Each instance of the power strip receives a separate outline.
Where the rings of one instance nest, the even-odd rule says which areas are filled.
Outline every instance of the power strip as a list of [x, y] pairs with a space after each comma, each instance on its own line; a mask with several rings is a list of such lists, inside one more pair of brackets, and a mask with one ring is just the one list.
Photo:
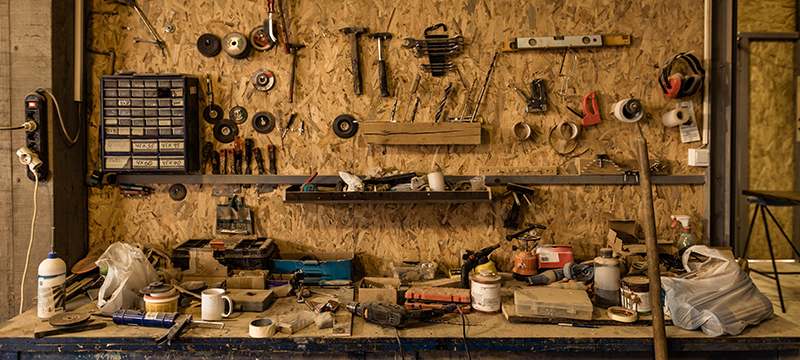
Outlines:
[[[36, 92], [27, 95], [25, 99], [25, 121], [35, 122], [37, 126], [35, 130], [31, 131], [26, 131], [26, 147], [32, 152], [36, 154], [42, 163], [36, 170], [38, 173], [38, 178], [40, 182], [46, 180], [49, 173], [49, 161], [47, 123], [48, 118], [47, 109], [47, 98], [40, 93]], [[30, 180], [35, 181], [35, 177], [30, 168], [27, 171], [27, 175]]]

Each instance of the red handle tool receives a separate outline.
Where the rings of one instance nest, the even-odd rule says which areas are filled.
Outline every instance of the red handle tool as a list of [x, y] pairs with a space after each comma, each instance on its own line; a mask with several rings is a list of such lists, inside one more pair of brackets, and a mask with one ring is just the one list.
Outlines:
[[[597, 104], [595, 92], [591, 92], [585, 96], [582, 101], [583, 108], [586, 115], [582, 118], [581, 123], [584, 126], [588, 126], [595, 125], [601, 122], [601, 119], [599, 113], [598, 104]], [[591, 99], [592, 112], [587, 105], [587, 100]]]

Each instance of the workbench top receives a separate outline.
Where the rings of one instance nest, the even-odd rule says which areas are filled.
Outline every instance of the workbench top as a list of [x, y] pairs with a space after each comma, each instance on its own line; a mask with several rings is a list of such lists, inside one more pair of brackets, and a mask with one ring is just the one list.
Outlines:
[[[272, 351], [294, 351], [307, 352], [326, 351], [357, 352], [398, 351], [395, 328], [384, 328], [355, 317], [352, 321], [352, 336], [334, 336], [331, 329], [317, 330], [313, 324], [291, 335], [280, 333], [271, 338], [254, 339], [249, 337], [249, 322], [255, 318], [265, 317], [277, 321], [293, 312], [308, 309], [304, 304], [297, 303], [293, 297], [280, 298], [262, 313], [237, 313], [222, 321], [226, 324], [222, 330], [208, 325], [193, 325], [169, 346], [157, 346], [153, 339], [165, 333], [166, 329], [116, 325], [110, 320], [95, 318], [95, 321], [108, 321], [106, 328], [73, 334], [34, 339], [34, 332], [52, 329], [47, 321], [38, 318], [34, 308], [0, 326], [0, 352], [21, 352], [142, 351], [151, 352], [190, 351], [223, 352], [232, 350], [249, 352]], [[597, 329], [568, 327], [549, 324], [511, 324], [501, 315], [466, 314], [467, 321], [477, 325], [465, 328], [471, 350], [514, 351], [652, 351], [652, 329], [648, 326], [601, 326]], [[670, 325], [666, 330], [671, 351], [709, 351], [768, 350], [775, 351], [800, 348], [800, 327], [777, 315], [757, 326], [748, 328], [739, 336], [710, 337], [699, 331], [686, 331]], [[397, 331], [405, 351], [463, 351], [462, 326], [453, 324], [417, 323]], [[68, 304], [68, 310], [81, 311], [97, 310], [95, 303], [80, 298]], [[461, 322], [461, 315], [449, 314], [439, 319], [454, 322]], [[336, 315], [337, 322], [343, 320], [348, 314], [342, 305]], [[327, 301], [326, 297], [317, 295], [309, 298], [316, 302]]]

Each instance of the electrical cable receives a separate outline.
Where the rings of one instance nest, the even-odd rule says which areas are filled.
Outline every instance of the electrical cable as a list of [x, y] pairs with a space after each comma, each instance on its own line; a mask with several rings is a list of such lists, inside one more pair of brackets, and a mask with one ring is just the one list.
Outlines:
[[470, 351], [469, 351], [466, 334], [466, 322], [465, 317], [461, 308], [459, 307], [457, 308], [462, 318], [462, 334], [464, 342], [465, 347], [468, 357], [469, 360], [472, 360]]
[[396, 338], [398, 343], [398, 347], [399, 347], [401, 355], [401, 359], [405, 360], [404, 351], [402, 347], [402, 346], [399, 335], [399, 331], [397, 327], [394, 327], [395, 331]]
[[79, 123], [78, 125], [78, 129], [73, 140], [67, 132], [64, 123], [63, 118], [61, 114], [59, 105], [57, 100], [55, 96], [49, 89], [44, 88], [40, 88], [35, 91], [39, 92], [39, 91], [47, 93], [52, 99], [55, 106], [59, 121], [62, 132], [66, 139], [69, 143], [69, 147], [77, 143], [80, 133], [80, 116], [78, 119]]
[[11, 127], [0, 127], [0, 130], [15, 130], [24, 129], [24, 126], [20, 125], [21, 126]]
[[27, 251], [26, 260], [20, 287], [20, 309], [19, 314], [22, 314], [24, 309], [24, 289], [30, 257], [34, 235], [34, 231], [36, 219], [37, 211], [37, 196], [39, 181], [38, 173], [35, 169], [31, 171], [34, 175], [35, 181], [33, 197], [33, 215], [31, 223], [31, 230], [29, 244]]

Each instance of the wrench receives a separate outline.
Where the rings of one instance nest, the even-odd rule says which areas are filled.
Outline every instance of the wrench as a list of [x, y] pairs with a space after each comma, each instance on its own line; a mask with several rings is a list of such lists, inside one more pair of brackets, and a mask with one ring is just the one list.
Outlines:
[[432, 39], [418, 40], [413, 38], [407, 37], [402, 39], [407, 43], [400, 45], [403, 47], [409, 48], [419, 46], [427, 46], [430, 44], [451, 44], [462, 43], [464, 39], [462, 35], [458, 35], [447, 39]]

